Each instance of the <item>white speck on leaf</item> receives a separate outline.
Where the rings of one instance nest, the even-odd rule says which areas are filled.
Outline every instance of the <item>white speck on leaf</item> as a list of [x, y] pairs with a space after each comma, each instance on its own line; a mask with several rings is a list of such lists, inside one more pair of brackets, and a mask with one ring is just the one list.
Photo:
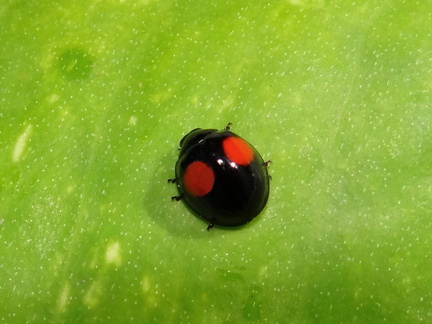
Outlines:
[[111, 242], [107, 247], [105, 255], [105, 262], [108, 264], [112, 264], [118, 267], [119, 266], [121, 265], [121, 252], [120, 243], [118, 242]]
[[28, 141], [32, 131], [32, 125], [28, 125], [25, 130], [18, 138], [15, 144], [14, 149], [12, 154], [12, 158], [13, 162], [18, 162], [22, 156], [26, 145]]

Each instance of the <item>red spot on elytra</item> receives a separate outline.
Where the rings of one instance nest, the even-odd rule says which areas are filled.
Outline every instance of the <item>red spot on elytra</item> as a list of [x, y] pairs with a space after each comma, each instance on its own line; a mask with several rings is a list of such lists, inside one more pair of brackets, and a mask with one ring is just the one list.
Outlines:
[[203, 196], [207, 194], [212, 190], [215, 178], [213, 170], [206, 164], [200, 161], [196, 161], [188, 165], [183, 176], [183, 180], [185, 188], [190, 195], [197, 196]]
[[252, 148], [247, 142], [242, 139], [238, 137], [231, 136], [224, 139], [222, 144], [224, 152], [228, 159], [235, 163], [239, 165], [245, 166], [250, 164], [254, 159], [254, 153]]

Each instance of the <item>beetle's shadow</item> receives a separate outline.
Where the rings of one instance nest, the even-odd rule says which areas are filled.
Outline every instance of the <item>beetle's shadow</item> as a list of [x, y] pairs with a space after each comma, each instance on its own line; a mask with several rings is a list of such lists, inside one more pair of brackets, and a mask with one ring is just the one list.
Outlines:
[[149, 170], [150, 174], [154, 175], [152, 183], [149, 183], [149, 187], [144, 196], [143, 203], [148, 215], [156, 225], [162, 227], [174, 236], [189, 238], [204, 238], [219, 233], [223, 234], [227, 231], [237, 231], [249, 225], [234, 227], [225, 227], [215, 226], [209, 230], [207, 230], [209, 223], [201, 218], [191, 210], [188, 207], [183, 201], [171, 201], [172, 196], [178, 195], [177, 187], [174, 183], [169, 183], [168, 179], [174, 178], [175, 174], [174, 166], [178, 157], [177, 151], [173, 151], [165, 154], [158, 163], [152, 164], [156, 166], [154, 170]]

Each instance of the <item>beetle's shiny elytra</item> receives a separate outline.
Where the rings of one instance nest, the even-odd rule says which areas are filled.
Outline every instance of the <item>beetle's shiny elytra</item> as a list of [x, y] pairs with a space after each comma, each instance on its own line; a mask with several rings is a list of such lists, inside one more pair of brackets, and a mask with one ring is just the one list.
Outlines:
[[238, 226], [246, 224], [258, 215], [266, 205], [269, 194], [269, 177], [267, 169], [268, 162], [264, 162], [262, 158], [252, 145], [234, 133], [229, 130], [230, 123], [224, 130], [219, 131], [215, 129], [195, 129], [183, 137], [180, 143], [180, 153], [175, 169], [176, 177], [170, 181], [177, 183], [179, 195], [172, 198], [178, 200], [183, 199], [189, 208], [198, 215], [210, 222], [209, 228], [214, 225], [229, 226]]

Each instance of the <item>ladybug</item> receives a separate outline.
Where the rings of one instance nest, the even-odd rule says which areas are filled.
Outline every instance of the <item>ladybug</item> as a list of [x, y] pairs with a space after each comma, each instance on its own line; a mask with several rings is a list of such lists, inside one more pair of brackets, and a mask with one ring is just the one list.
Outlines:
[[175, 178], [167, 181], [177, 184], [179, 195], [171, 197], [173, 201], [182, 199], [192, 211], [210, 223], [207, 229], [211, 228], [215, 225], [226, 226], [230, 227], [244, 225], [260, 214], [267, 202], [269, 194], [269, 177], [267, 167], [271, 161], [264, 162], [260, 155], [253, 146], [241, 137], [230, 131], [231, 122], [222, 130], [196, 128], [183, 137], [180, 142], [180, 151], [178, 160], [175, 167]]

